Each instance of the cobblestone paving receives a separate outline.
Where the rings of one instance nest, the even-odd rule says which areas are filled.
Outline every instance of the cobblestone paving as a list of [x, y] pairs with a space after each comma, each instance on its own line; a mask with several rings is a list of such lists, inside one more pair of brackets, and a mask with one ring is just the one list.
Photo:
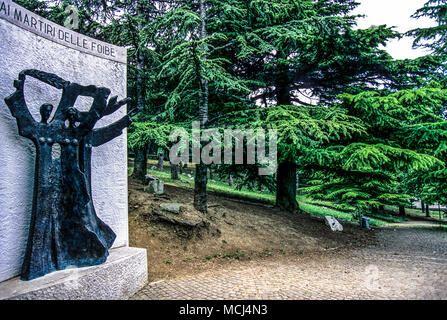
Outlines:
[[244, 262], [219, 270], [210, 271], [188, 277], [151, 283], [135, 295], [132, 299], [167, 299], [206, 300], [210, 299], [233, 300], [264, 299], [268, 300], [285, 299], [321, 299], [326, 300], [335, 299], [339, 300], [374, 299], [438, 299], [447, 300], [447, 233], [431, 230], [409, 229], [384, 229], [379, 232], [380, 245], [355, 251], [340, 251], [326, 252], [304, 257], [275, 262]]

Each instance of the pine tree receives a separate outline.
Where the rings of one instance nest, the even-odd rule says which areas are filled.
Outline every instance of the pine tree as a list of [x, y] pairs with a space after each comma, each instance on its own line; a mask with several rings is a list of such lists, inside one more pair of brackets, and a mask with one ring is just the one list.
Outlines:
[[[229, 41], [224, 35], [218, 32], [208, 33], [207, 23], [209, 19], [208, 10], [217, 4], [212, 1], [178, 1], [177, 7], [167, 13], [159, 23], [157, 35], [157, 41], [167, 43], [172, 49], [166, 54], [160, 73], [160, 77], [166, 77], [177, 84], [173, 91], [169, 93], [165, 110], [159, 117], [165, 116], [177, 122], [180, 114], [200, 121], [200, 129], [206, 129], [208, 124], [210, 95], [216, 95], [222, 92], [248, 95], [249, 91], [243, 83], [226, 71], [223, 65], [228, 62], [219, 56], [215, 42]], [[207, 212], [207, 194], [206, 190], [207, 178], [207, 166], [201, 162], [196, 165], [194, 201], [195, 208], [202, 212]]]
[[75, 7], [78, 20], [78, 23], [76, 31], [85, 35], [104, 41], [108, 41], [108, 33], [103, 29], [107, 26], [108, 20], [115, 18], [118, 13], [119, 9], [118, 5], [120, 1], [85, 0], [50, 0], [46, 1], [32, 0], [19, 0], [15, 2], [43, 17], [60, 25], [64, 25], [68, 18], [73, 12], [67, 9], [68, 6]]
[[[138, 115], [136, 121], [145, 123], [154, 121], [153, 117], [163, 110], [163, 106], [166, 100], [166, 93], [169, 89], [165, 88], [163, 80], [158, 78], [162, 56], [167, 48], [156, 44], [154, 37], [159, 18], [165, 14], [169, 5], [169, 1], [156, 1], [148, 0], [142, 1], [128, 0], [117, 3], [121, 13], [105, 28], [111, 42], [121, 46], [128, 46], [128, 95], [134, 97], [133, 105], [144, 111]], [[134, 148], [135, 158], [133, 177], [140, 180], [147, 174], [147, 163], [148, 145], [133, 142], [128, 144]], [[142, 130], [143, 126], [132, 126], [129, 131]], [[147, 139], [148, 143], [153, 140]]]
[[407, 35], [415, 37], [414, 43], [414, 47], [422, 47], [427, 48], [435, 54], [440, 55], [447, 55], [447, 0], [429, 0], [424, 5], [424, 7], [418, 9], [412, 17], [414, 18], [427, 17], [435, 20], [437, 24], [435, 27], [419, 28], [409, 31]]
[[[356, 95], [343, 95], [341, 107], [347, 110], [347, 114], [361, 120], [366, 130], [365, 134], [342, 144], [337, 141], [311, 154], [307, 161], [307, 168], [312, 170], [312, 186], [303, 189], [314, 197], [347, 203], [364, 208], [382, 205], [407, 205], [416, 190], [427, 189], [424, 185], [430, 178], [429, 172], [445, 173], [445, 158], [441, 156], [444, 149], [446, 121], [442, 114], [447, 101], [447, 91], [433, 85], [423, 89], [405, 90], [392, 93], [384, 92], [366, 92]], [[435, 193], [440, 196], [444, 192], [439, 189]], [[413, 180], [418, 175], [419, 182]], [[413, 189], [413, 194], [408, 190]]]
[[[355, 17], [348, 14], [357, 4], [353, 1], [274, 1], [258, 0], [254, 1], [232, 1], [232, 5], [238, 5], [239, 21], [223, 20], [220, 27], [236, 39], [235, 46], [223, 49], [231, 56], [234, 70], [250, 81], [251, 99], [264, 107], [299, 105], [303, 106], [328, 105], [337, 100], [337, 95], [343, 92], [358, 93], [372, 88], [391, 75], [390, 68], [391, 57], [384, 51], [379, 49], [379, 45], [398, 35], [390, 29], [383, 26], [376, 27], [365, 30], [354, 30]], [[284, 139], [285, 143], [280, 145], [276, 189], [277, 205], [292, 211], [298, 209], [296, 198], [296, 170], [299, 165], [298, 159], [288, 150], [294, 141]]]

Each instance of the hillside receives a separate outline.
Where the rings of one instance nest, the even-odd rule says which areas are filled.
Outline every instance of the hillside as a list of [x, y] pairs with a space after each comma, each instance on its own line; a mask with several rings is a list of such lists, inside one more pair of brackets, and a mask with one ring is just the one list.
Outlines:
[[[330, 252], [336, 250], [353, 249], [375, 243], [375, 231], [362, 230], [357, 226], [345, 223], [343, 232], [333, 233], [322, 221], [305, 214], [291, 214], [262, 203], [248, 203], [222, 196], [215, 195], [211, 192], [209, 196], [209, 212], [205, 217], [192, 208], [193, 196], [192, 190], [169, 185], [165, 185], [165, 194], [161, 196], [150, 194], [143, 190], [144, 186], [139, 182], [129, 178], [129, 212], [130, 246], [146, 248], [148, 252], [149, 282], [186, 275], [230, 264], [236, 264], [240, 261], [255, 260], [272, 260], [276, 261], [293, 257], [303, 257], [310, 254]], [[163, 203], [181, 203], [186, 210], [180, 215], [200, 222], [196, 228], [160, 220], [159, 215], [162, 211], [159, 206]]]

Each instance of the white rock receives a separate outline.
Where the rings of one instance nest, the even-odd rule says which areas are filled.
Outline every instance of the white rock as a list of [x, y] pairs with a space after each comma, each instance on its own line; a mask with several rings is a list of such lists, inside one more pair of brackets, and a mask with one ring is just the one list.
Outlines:
[[325, 223], [330, 227], [332, 231], [343, 231], [343, 227], [334, 217], [330, 216], [326, 216], [325, 219]]

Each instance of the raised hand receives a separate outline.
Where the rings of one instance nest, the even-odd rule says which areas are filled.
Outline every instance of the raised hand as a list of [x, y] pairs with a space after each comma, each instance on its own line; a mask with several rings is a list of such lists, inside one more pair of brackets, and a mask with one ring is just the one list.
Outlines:
[[107, 109], [111, 108], [117, 104], [118, 98], [118, 96], [115, 96], [111, 98], [108, 103], [107, 108]]
[[18, 90], [22, 91], [23, 92], [26, 76], [23, 71], [19, 73], [19, 75], [18, 80], [15, 80], [14, 83], [14, 87]]
[[103, 115], [105, 116], [110, 115], [117, 111], [118, 110], [123, 106], [129, 103], [132, 100], [129, 98], [127, 98], [120, 101], [118, 101], [118, 97], [117, 96], [113, 96], [109, 101]]
[[[138, 108], [134, 108], [127, 115], [123, 117], [119, 120], [108, 126], [98, 129], [93, 130], [92, 142], [92, 146], [97, 147], [106, 143], [121, 135], [123, 130], [131, 125], [132, 121], [131, 117], [135, 116], [138, 112], [142, 111]], [[122, 101], [130, 101], [130, 99], [126, 99]]]
[[19, 130], [19, 134], [27, 138], [32, 139], [36, 122], [30, 113], [27, 106], [24, 95], [24, 87], [26, 76], [25, 72], [23, 71], [19, 73], [18, 80], [14, 80], [14, 86], [16, 89], [16, 91], [4, 99], [4, 100], [10, 111], [12, 116], [16, 118]]
[[120, 107], [126, 105], [132, 101], [132, 99], [130, 98], [126, 98], [122, 100], [117, 103], [118, 107]]

